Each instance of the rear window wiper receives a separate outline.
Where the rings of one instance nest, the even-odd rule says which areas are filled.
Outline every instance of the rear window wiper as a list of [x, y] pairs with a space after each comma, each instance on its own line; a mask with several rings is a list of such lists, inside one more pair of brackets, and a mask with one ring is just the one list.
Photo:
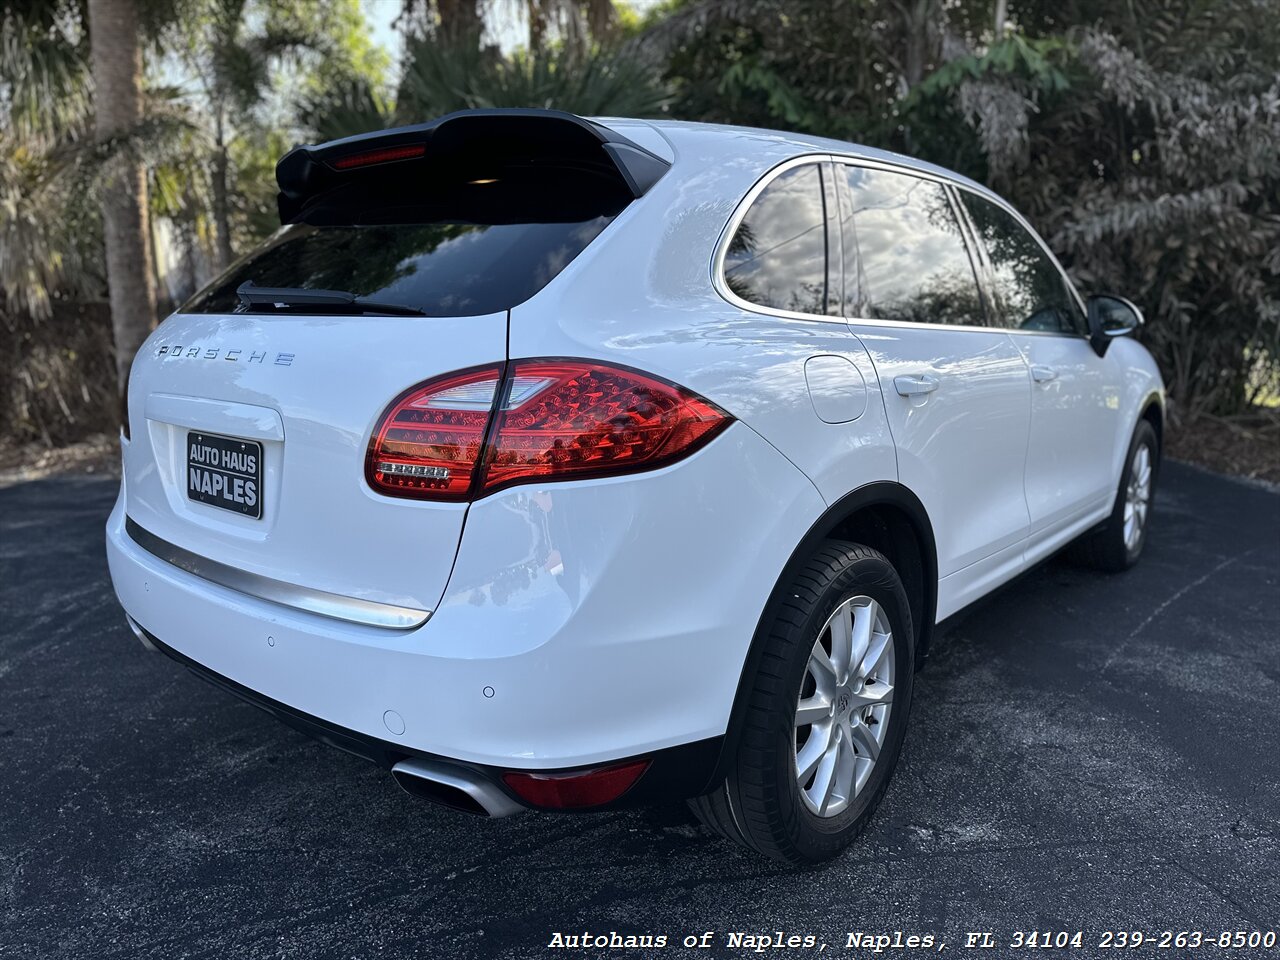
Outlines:
[[239, 299], [245, 307], [260, 306], [269, 306], [281, 309], [294, 309], [311, 306], [325, 308], [326, 312], [375, 313], [394, 315], [425, 316], [425, 312], [421, 309], [406, 305], [370, 300], [346, 291], [287, 287], [258, 287], [250, 279], [236, 288]]

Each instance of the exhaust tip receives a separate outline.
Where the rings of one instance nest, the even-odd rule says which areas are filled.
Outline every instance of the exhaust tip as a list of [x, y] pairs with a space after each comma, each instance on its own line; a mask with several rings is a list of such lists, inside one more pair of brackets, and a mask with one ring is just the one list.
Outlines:
[[414, 758], [397, 763], [392, 769], [392, 775], [401, 788], [411, 795], [466, 813], [494, 818], [507, 816], [525, 809], [491, 781], [465, 768]]
[[152, 642], [147, 634], [134, 619], [126, 614], [126, 622], [137, 638], [146, 649], [152, 652], [160, 652], [158, 647]]

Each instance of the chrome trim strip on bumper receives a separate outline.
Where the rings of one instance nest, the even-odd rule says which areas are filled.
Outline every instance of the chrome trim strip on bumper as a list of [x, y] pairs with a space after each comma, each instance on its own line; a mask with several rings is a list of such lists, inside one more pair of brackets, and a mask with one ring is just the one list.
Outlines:
[[257, 598], [330, 618], [382, 628], [404, 630], [420, 626], [430, 617], [431, 611], [365, 600], [302, 587], [245, 571], [198, 555], [168, 542], [146, 530], [126, 515], [125, 528], [128, 536], [143, 549], [160, 559], [200, 578]]

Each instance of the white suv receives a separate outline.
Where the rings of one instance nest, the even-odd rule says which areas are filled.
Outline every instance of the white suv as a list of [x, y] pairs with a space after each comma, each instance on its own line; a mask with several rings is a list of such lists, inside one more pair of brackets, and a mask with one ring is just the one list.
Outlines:
[[906, 729], [914, 678], [936, 623], [1075, 540], [1105, 569], [1123, 570], [1140, 556], [1159, 458], [1165, 396], [1157, 366], [1130, 334], [1141, 320], [1131, 303], [1108, 296], [1082, 302], [1043, 243], [1009, 206], [981, 186], [934, 166], [844, 143], [758, 130], [509, 110], [476, 112], [292, 151], [278, 165], [282, 230], [163, 322], [133, 364], [123, 431], [123, 489], [106, 528], [111, 577], [141, 640], [313, 736], [386, 766], [409, 792], [492, 817], [527, 809], [588, 809], [688, 797], [707, 825], [767, 855], [797, 863], [831, 858], [862, 830], [887, 787]]

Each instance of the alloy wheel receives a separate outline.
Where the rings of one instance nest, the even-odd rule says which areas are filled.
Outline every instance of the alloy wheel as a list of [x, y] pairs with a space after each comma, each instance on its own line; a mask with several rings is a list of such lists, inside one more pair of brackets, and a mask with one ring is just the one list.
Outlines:
[[1123, 533], [1125, 546], [1128, 551], [1134, 551], [1142, 538], [1150, 503], [1152, 474], [1153, 470], [1150, 448], [1144, 443], [1140, 445], [1135, 452], [1129, 475], [1123, 518]]
[[869, 596], [855, 596], [842, 602], [820, 630], [809, 657], [795, 716], [795, 773], [804, 805], [813, 813], [826, 819], [844, 812], [868, 782], [886, 738], [894, 688], [894, 644], [889, 621], [882, 607]]

